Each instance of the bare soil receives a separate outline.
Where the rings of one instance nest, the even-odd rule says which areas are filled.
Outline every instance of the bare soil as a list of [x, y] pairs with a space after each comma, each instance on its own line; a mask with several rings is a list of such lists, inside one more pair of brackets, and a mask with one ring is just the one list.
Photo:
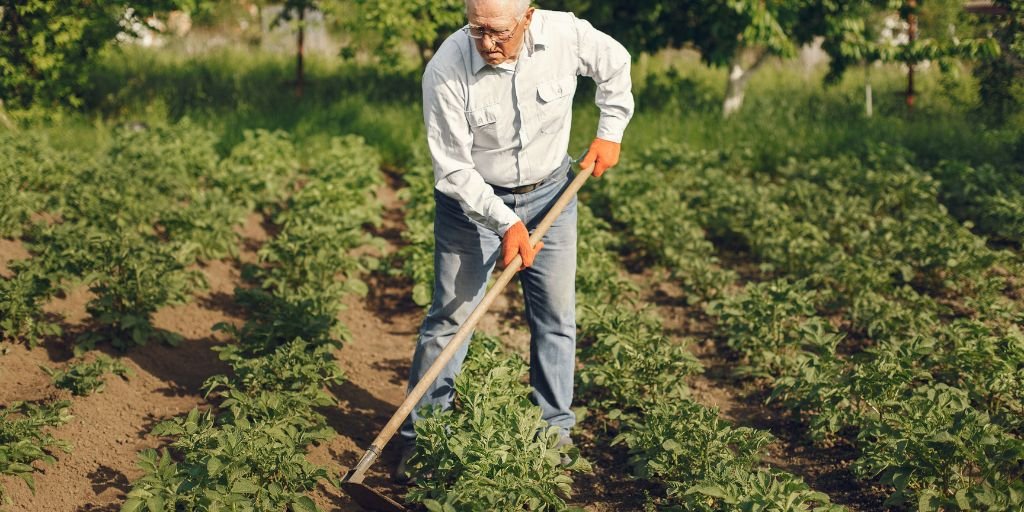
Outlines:
[[833, 502], [846, 506], [852, 511], [882, 510], [887, 493], [883, 487], [858, 480], [849, 467], [858, 454], [853, 447], [842, 442], [830, 447], [817, 446], [808, 439], [805, 426], [785, 410], [766, 403], [766, 390], [754, 382], [737, 377], [733, 370], [740, 362], [713, 338], [713, 323], [700, 308], [688, 305], [683, 290], [670, 278], [666, 269], [652, 265], [627, 265], [632, 268], [631, 278], [647, 291], [646, 302], [655, 306], [667, 333], [673, 340], [686, 344], [704, 366], [704, 372], [689, 378], [694, 399], [703, 405], [718, 409], [721, 417], [736, 425], [770, 431], [778, 441], [768, 446], [762, 460], [767, 465], [803, 478], [810, 487], [828, 495]]
[[[259, 214], [252, 214], [240, 231], [243, 237], [239, 259], [212, 262], [200, 268], [209, 286], [186, 304], [164, 308], [155, 314], [155, 326], [184, 336], [183, 344], [173, 347], [151, 344], [122, 353], [108, 348], [99, 349], [125, 362], [135, 373], [126, 380], [108, 375], [104, 391], [80, 398], [54, 387], [39, 366], [62, 367], [72, 359], [73, 339], [87, 327], [86, 303], [93, 297], [87, 289], [74, 289], [53, 299], [43, 310], [63, 318], [64, 335], [33, 348], [5, 343], [6, 354], [0, 357], [0, 405], [17, 400], [38, 401], [70, 399], [73, 420], [51, 430], [54, 436], [72, 443], [72, 453], [57, 452], [55, 465], [37, 463], [35, 494], [19, 479], [0, 477], [13, 503], [3, 511], [73, 512], [118, 510], [132, 482], [142, 474], [135, 464], [140, 450], [165, 446], [168, 441], [149, 434], [154, 425], [198, 407], [210, 407], [202, 396], [201, 385], [208, 377], [229, 371], [210, 348], [227, 340], [210, 329], [215, 323], [225, 321], [240, 325], [245, 319], [233, 299], [234, 287], [242, 285], [241, 265], [257, 261], [256, 251], [273, 233]], [[321, 410], [338, 434], [330, 441], [311, 449], [309, 459], [341, 475], [353, 465], [403, 400], [417, 330], [425, 310], [411, 301], [411, 283], [381, 271], [368, 276], [370, 292], [367, 297], [349, 297], [339, 319], [353, 332], [353, 339], [335, 354], [347, 377], [345, 383], [330, 390], [339, 399], [339, 407]], [[480, 331], [500, 336], [510, 349], [526, 354], [530, 336], [523, 323], [521, 293], [512, 285], [481, 323]], [[595, 511], [627, 510], [614, 504], [624, 500], [602, 475], [601, 460], [588, 455], [599, 467], [595, 474], [580, 479], [574, 503]], [[395, 190], [401, 186], [399, 178], [391, 172], [389, 185], [377, 191], [386, 209], [384, 223], [376, 234], [386, 240], [388, 254], [402, 245], [403, 215]], [[367, 483], [400, 500], [406, 489], [391, 483], [387, 473], [396, 461], [395, 449], [387, 449], [370, 471]], [[312, 497], [325, 510], [361, 510], [347, 495], [330, 485], [320, 485]], [[10, 277], [9, 262], [31, 256], [19, 240], [0, 239], [0, 276]], [[586, 452], [589, 442], [585, 436], [579, 442]]]
[[[117, 511], [132, 481], [142, 474], [135, 463], [140, 450], [164, 446], [168, 440], [149, 435], [153, 425], [198, 407], [208, 407], [200, 388], [206, 378], [229, 371], [209, 348], [226, 340], [210, 331], [213, 324], [223, 321], [242, 324], [242, 312], [233, 302], [234, 287], [241, 285], [241, 265], [256, 261], [256, 250], [274, 233], [260, 215], [252, 214], [240, 231], [243, 237], [239, 259], [212, 262], [200, 268], [210, 286], [187, 304], [160, 309], [155, 318], [156, 326], [183, 335], [184, 341], [178, 348], [152, 344], [122, 353], [100, 349], [122, 359], [135, 373], [127, 380], [109, 376], [104, 392], [77, 398], [53, 387], [39, 366], [59, 367], [71, 360], [71, 342], [87, 325], [85, 305], [91, 297], [87, 289], [74, 290], [53, 300], [44, 310], [64, 317], [64, 336], [31, 349], [6, 343], [7, 355], [0, 355], [0, 405], [16, 400], [71, 399], [72, 421], [51, 431], [73, 445], [71, 454], [58, 453], [54, 465], [39, 464], [34, 496], [22, 481], [0, 476], [15, 505], [3, 510], [48, 512]], [[335, 355], [347, 378], [345, 383], [330, 390], [338, 399], [339, 407], [321, 410], [339, 435], [310, 451], [309, 459], [341, 475], [356, 462], [402, 401], [416, 336], [424, 311], [411, 301], [411, 282], [379, 270], [368, 277], [370, 293], [365, 297], [349, 297], [339, 318], [354, 335]], [[825, 450], [803, 443], [799, 431], [785, 415], [762, 404], [759, 395], [731, 376], [729, 356], [719, 351], [714, 343], [691, 344], [707, 371], [691, 380], [696, 398], [738, 424], [771, 430], [780, 440], [768, 453], [767, 463], [802, 476], [815, 488], [858, 511], [880, 509], [879, 495], [855, 482], [847, 469], [853, 454], [841, 449]], [[625, 448], [607, 446], [610, 436], [591, 419], [582, 422], [574, 437], [584, 456], [594, 464], [594, 474], [576, 476], [571, 504], [592, 511], [642, 510], [645, 492], [658, 492], [628, 477]], [[711, 326], [699, 312], [686, 305], [679, 290], [656, 271], [627, 263], [632, 275], [648, 292], [672, 338], [708, 339]], [[524, 322], [521, 292], [514, 282], [486, 316], [479, 330], [499, 336], [510, 349], [525, 355], [529, 349], [529, 334]], [[402, 184], [396, 173], [388, 171], [389, 183], [377, 191], [385, 207], [384, 223], [375, 233], [387, 242], [386, 255], [400, 247], [404, 225], [402, 205], [395, 192]], [[396, 458], [395, 449], [387, 449], [369, 473], [367, 483], [400, 500], [406, 489], [391, 483], [387, 475]], [[342, 491], [322, 484], [312, 497], [325, 510], [361, 510]], [[0, 276], [10, 277], [9, 262], [30, 256], [19, 240], [0, 240]]]
[[[135, 464], [139, 451], [164, 445], [165, 441], [148, 434], [154, 425], [197, 407], [206, 407], [200, 388], [205, 378], [228, 371], [209, 348], [222, 341], [211, 330], [212, 324], [222, 321], [241, 323], [231, 304], [234, 287], [240, 284], [239, 262], [212, 262], [199, 268], [210, 285], [187, 304], [163, 308], [154, 315], [154, 326], [183, 335], [184, 341], [177, 348], [153, 343], [123, 353], [107, 348], [101, 350], [121, 359], [135, 374], [126, 380], [108, 375], [104, 391], [89, 396], [77, 397], [54, 387], [39, 366], [62, 367], [73, 357], [71, 348], [75, 337], [86, 327], [86, 303], [92, 298], [87, 289], [76, 289], [51, 301], [43, 310], [63, 317], [63, 336], [30, 349], [22, 345], [3, 344], [7, 351], [0, 359], [0, 405], [19, 400], [34, 401], [60, 399], [71, 400], [72, 421], [51, 430], [54, 436], [72, 443], [71, 453], [56, 452], [57, 463], [51, 465], [36, 463], [41, 472], [35, 475], [36, 491], [34, 495], [21, 480], [5, 477], [0, 478], [14, 504], [4, 510], [51, 512], [67, 511], [118, 510], [131, 481], [142, 474]], [[255, 261], [255, 253], [251, 250], [268, 238], [255, 213], [240, 230], [244, 240], [240, 261]], [[0, 274], [9, 275], [8, 261], [30, 256], [19, 241], [3, 240], [0, 244]]]

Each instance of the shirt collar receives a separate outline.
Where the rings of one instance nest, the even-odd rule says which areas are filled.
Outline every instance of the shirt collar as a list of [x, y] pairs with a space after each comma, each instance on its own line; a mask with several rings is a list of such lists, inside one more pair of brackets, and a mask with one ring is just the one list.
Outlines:
[[[544, 29], [544, 25], [542, 17], [538, 16], [539, 10], [534, 11], [533, 21], [528, 28], [524, 44], [526, 50], [531, 56], [539, 47], [543, 48], [547, 46], [548, 37]], [[474, 74], [479, 73], [487, 65], [483, 58], [476, 49], [474, 41], [466, 33], [464, 36], [468, 41], [470, 48], [472, 70]], [[516, 62], [508, 62], [494, 67], [496, 67], [508, 70], [515, 70]]]

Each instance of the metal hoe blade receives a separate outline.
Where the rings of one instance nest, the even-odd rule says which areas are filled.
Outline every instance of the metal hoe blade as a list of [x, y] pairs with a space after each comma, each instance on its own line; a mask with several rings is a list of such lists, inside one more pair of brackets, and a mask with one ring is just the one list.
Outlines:
[[388, 497], [360, 482], [342, 482], [342, 489], [360, 505], [364, 509], [375, 512], [403, 512], [407, 510], [402, 505]]

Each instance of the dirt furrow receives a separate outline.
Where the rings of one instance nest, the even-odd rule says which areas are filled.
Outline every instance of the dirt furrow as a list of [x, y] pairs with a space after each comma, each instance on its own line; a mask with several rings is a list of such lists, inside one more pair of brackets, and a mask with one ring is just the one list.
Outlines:
[[[66, 391], [54, 388], [39, 366], [60, 367], [72, 358], [71, 345], [75, 335], [86, 327], [86, 304], [91, 297], [86, 289], [75, 290], [50, 302], [43, 309], [63, 317], [65, 335], [60, 339], [48, 340], [34, 348], [7, 344], [8, 353], [0, 358], [0, 404], [18, 400], [70, 399], [73, 420], [52, 430], [53, 436], [71, 443], [72, 453], [56, 452], [57, 462], [51, 465], [35, 463], [41, 471], [35, 474], [36, 490], [35, 494], [19, 479], [0, 477], [14, 504], [3, 509], [13, 512], [71, 512], [119, 509], [132, 480], [142, 475], [136, 464], [138, 451], [163, 445], [165, 441], [148, 434], [155, 424], [206, 404], [200, 388], [205, 378], [229, 370], [209, 348], [222, 341], [211, 332], [212, 324], [222, 321], [241, 323], [231, 303], [235, 286], [242, 283], [238, 262], [214, 262], [200, 267], [209, 285], [187, 304], [163, 308], [154, 315], [155, 326], [183, 335], [181, 346], [171, 347], [153, 343], [121, 352], [105, 347], [102, 351], [121, 359], [134, 373], [127, 381], [107, 375], [105, 390], [90, 396], [74, 397]], [[256, 261], [255, 250], [267, 237], [257, 214], [252, 214], [240, 232], [244, 239], [240, 262]], [[0, 246], [0, 260], [5, 261], [29, 255], [18, 251], [19, 243], [5, 241]]]
[[694, 399], [705, 406], [718, 408], [720, 416], [737, 425], [770, 431], [778, 440], [767, 448], [763, 461], [770, 466], [802, 477], [811, 488], [825, 493], [836, 503], [846, 506], [853, 511], [881, 510], [886, 495], [880, 487], [859, 481], [849, 468], [857, 455], [854, 448], [842, 442], [830, 447], [815, 446], [805, 435], [805, 428], [786, 411], [764, 402], [768, 392], [753, 382], [736, 377], [733, 369], [740, 363], [714, 339], [712, 322], [698, 306], [688, 305], [682, 289], [673, 282], [666, 269], [652, 265], [644, 267], [631, 265], [629, 275], [646, 293], [646, 302], [655, 306], [667, 333], [678, 343], [690, 338], [689, 348], [704, 366], [704, 373], [689, 378]]

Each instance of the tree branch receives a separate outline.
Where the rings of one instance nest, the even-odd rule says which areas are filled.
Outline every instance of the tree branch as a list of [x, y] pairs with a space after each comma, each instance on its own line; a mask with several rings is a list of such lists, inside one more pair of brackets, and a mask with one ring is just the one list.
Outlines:
[[771, 53], [767, 48], [762, 48], [754, 63], [750, 66], [745, 74], [751, 74], [754, 72], [766, 62]]

